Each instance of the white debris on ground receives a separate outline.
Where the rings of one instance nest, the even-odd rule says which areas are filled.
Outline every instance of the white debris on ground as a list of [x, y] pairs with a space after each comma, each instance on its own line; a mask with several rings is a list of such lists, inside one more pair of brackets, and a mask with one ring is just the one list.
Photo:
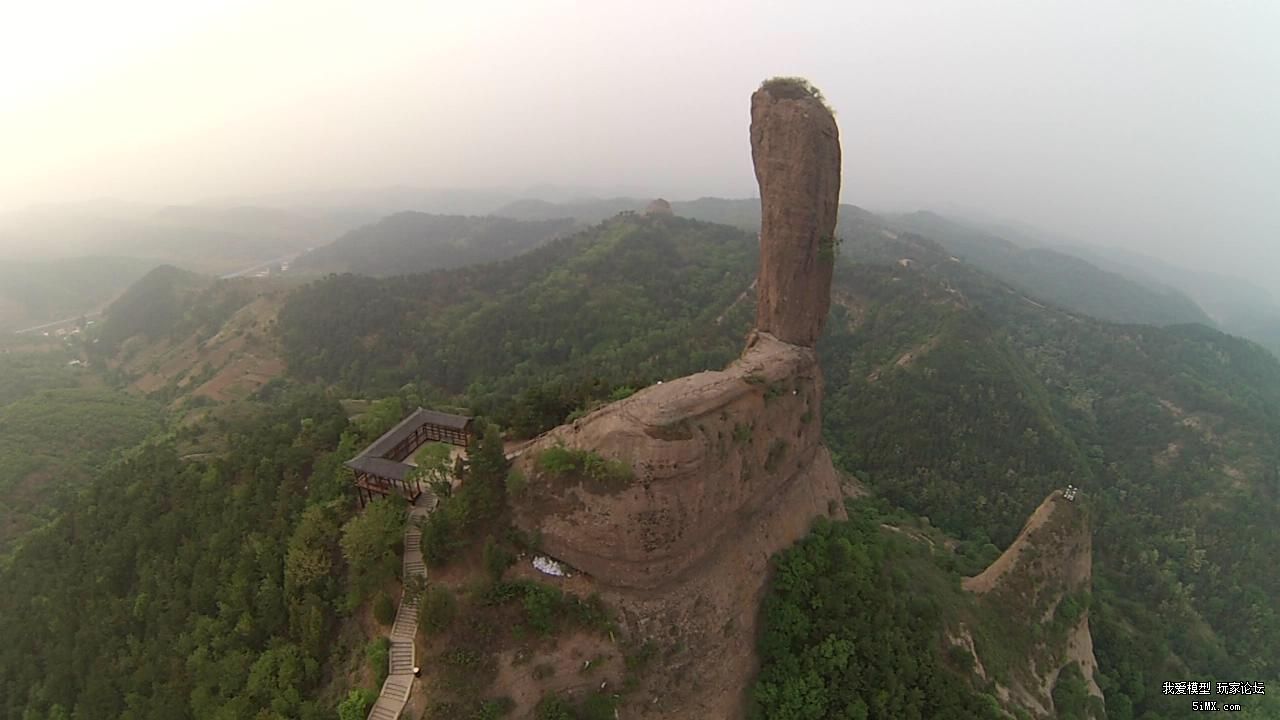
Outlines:
[[557, 561], [545, 556], [535, 556], [532, 561], [533, 567], [539, 571], [545, 574], [557, 577], [567, 577], [569, 574], [566, 566]]

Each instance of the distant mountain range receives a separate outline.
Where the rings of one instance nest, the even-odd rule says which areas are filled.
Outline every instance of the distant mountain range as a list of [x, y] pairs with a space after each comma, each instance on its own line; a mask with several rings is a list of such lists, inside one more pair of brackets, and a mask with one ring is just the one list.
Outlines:
[[[51, 291], [38, 277], [65, 274], [69, 266], [23, 265], [24, 280], [0, 284], [0, 327], [14, 328], [83, 312], [113, 297], [149, 267], [164, 263], [204, 273], [223, 274], [303, 252], [293, 267], [310, 272], [350, 272], [375, 276], [412, 273], [502, 259], [528, 251], [554, 238], [627, 211], [642, 212], [650, 200], [633, 197], [585, 198], [569, 188], [532, 188], [524, 199], [507, 190], [427, 190], [399, 187], [362, 191], [300, 194], [254, 199], [257, 204], [226, 206], [194, 205], [154, 208], [104, 201], [62, 206], [42, 206], [0, 216], [0, 257], [10, 257], [10, 276], [17, 270], [11, 259], [41, 260], [111, 255], [110, 271], [72, 293]], [[946, 253], [991, 273], [1041, 302], [1111, 322], [1162, 325], [1201, 323], [1247, 338], [1280, 354], [1280, 304], [1265, 291], [1245, 281], [1187, 268], [1126, 251], [1078, 243], [1018, 226], [960, 219], [926, 211], [878, 215], [852, 205], [843, 205], [837, 233], [844, 240], [856, 239], [863, 250], [908, 234], [935, 241]], [[753, 230], [759, 225], [759, 200], [708, 198], [670, 203], [676, 215]], [[902, 258], [862, 256], [856, 259], [895, 262]]]
[[46, 260], [101, 255], [149, 260], [153, 265], [169, 263], [197, 272], [221, 274], [328, 243], [352, 227], [373, 218], [369, 216], [354, 217], [341, 213], [305, 213], [275, 208], [246, 206], [232, 207], [174, 206], [155, 208], [115, 204], [95, 203], [86, 205], [42, 206], [0, 216], [0, 259]]
[[576, 223], [570, 218], [525, 221], [493, 216], [479, 217], [455, 215], [435, 215], [417, 212], [401, 212], [351, 231], [332, 243], [304, 254], [293, 263], [291, 270], [310, 272], [346, 272], [374, 276], [384, 276], [417, 273], [503, 259], [529, 251], [551, 239], [570, 231]]
[[[1280, 354], [1280, 306], [1264, 291], [1244, 281], [1186, 269], [1129, 252], [1079, 245], [1055, 246], [1056, 238], [1041, 238], [1025, 230], [1009, 227], [980, 225], [929, 212], [877, 215], [857, 206], [842, 205], [837, 233], [844, 239], [860, 238], [864, 251], [871, 236], [881, 234], [887, 241], [905, 233], [931, 239], [958, 259], [980, 267], [1043, 302], [1112, 322], [1162, 325], [1200, 323], [1251, 339]], [[558, 203], [536, 200], [515, 201], [500, 208], [494, 214], [524, 220], [570, 216], [587, 225], [624, 211], [642, 211], [648, 201], [634, 198], [612, 198]], [[759, 200], [703, 198], [670, 203], [676, 215], [756, 230], [759, 224]]]

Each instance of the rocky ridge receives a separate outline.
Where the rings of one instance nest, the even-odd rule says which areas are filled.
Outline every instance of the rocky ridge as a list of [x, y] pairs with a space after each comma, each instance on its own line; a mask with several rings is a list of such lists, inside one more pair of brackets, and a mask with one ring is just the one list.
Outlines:
[[[1094, 677], [1097, 667], [1089, 625], [1087, 602], [1092, 580], [1092, 537], [1084, 502], [1067, 500], [1061, 491], [1054, 491], [1040, 504], [1010, 547], [979, 575], [963, 580], [963, 588], [979, 596], [979, 601], [1005, 620], [1009, 628], [1062, 627], [1060, 638], [1051, 631], [1020, 651], [1027, 660], [1024, 668], [1008, 677], [1008, 685], [997, 683], [995, 690], [1004, 703], [1020, 707], [1038, 717], [1056, 717], [1052, 693], [1061, 672], [1073, 663], [1078, 666], [1089, 694], [1101, 702], [1104, 697]], [[980, 647], [974, 652], [978, 667], [984, 664]]]
[[[840, 180], [840, 150], [833, 116], [820, 99], [775, 92], [767, 84], [752, 97], [751, 142], [762, 202], [761, 262], [758, 283], [761, 311], [741, 357], [724, 370], [700, 373], [650, 387], [537, 438], [516, 461], [516, 469], [529, 479], [525, 494], [516, 504], [516, 524], [539, 537], [544, 550], [584, 572], [592, 588], [617, 610], [628, 636], [662, 650], [664, 662], [647, 676], [638, 699], [623, 708], [622, 717], [700, 718], [740, 716], [755, 662], [756, 617], [768, 578], [770, 557], [806, 535], [815, 516], [843, 517], [843, 489], [821, 437], [822, 378], [813, 346], [828, 312], [833, 253], [823, 249], [834, 228]], [[627, 470], [608, 477], [551, 473], [539, 461], [548, 450], [561, 447]]]

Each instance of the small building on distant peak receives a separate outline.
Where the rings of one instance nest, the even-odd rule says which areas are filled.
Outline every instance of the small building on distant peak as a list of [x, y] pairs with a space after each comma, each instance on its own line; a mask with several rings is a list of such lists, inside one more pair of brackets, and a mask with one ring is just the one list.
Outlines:
[[655, 216], [659, 215], [666, 216], [673, 216], [673, 211], [669, 202], [661, 198], [657, 198], [649, 203], [645, 210], [646, 216]]

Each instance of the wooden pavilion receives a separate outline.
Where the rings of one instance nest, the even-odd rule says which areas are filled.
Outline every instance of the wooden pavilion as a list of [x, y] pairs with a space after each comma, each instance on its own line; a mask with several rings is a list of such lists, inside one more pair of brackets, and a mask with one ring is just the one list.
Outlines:
[[468, 448], [471, 443], [473, 418], [437, 412], [420, 407], [344, 465], [354, 472], [354, 482], [362, 507], [376, 496], [400, 495], [412, 504], [422, 493], [421, 482], [409, 478], [414, 466], [405, 462], [423, 445], [429, 442], [442, 442]]

